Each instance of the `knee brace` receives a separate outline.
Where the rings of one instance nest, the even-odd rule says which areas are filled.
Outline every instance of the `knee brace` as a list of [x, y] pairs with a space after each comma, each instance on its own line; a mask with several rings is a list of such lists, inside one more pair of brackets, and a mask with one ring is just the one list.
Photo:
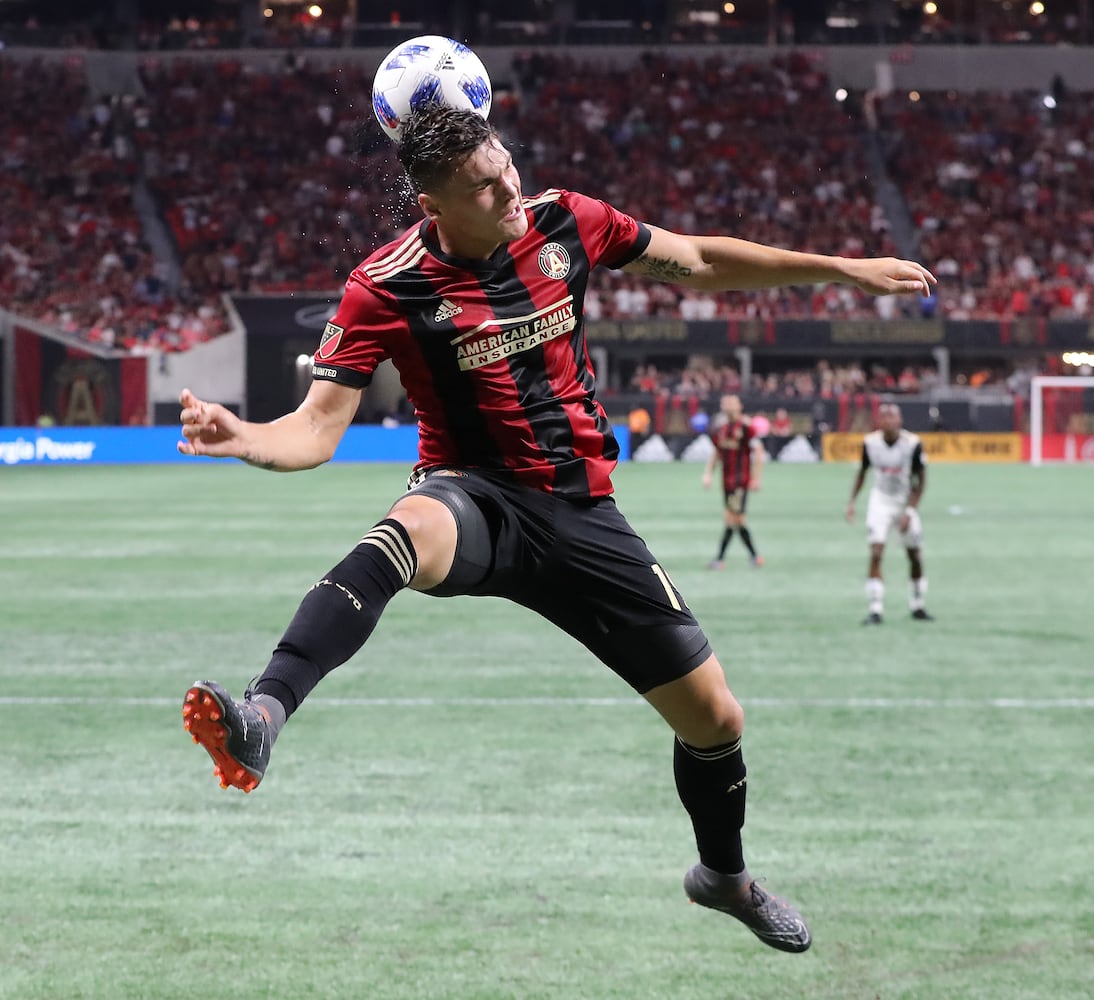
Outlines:
[[457, 527], [457, 542], [451, 569], [443, 582], [424, 592], [431, 596], [446, 597], [464, 594], [484, 581], [493, 567], [494, 538], [485, 515], [473, 498], [458, 485], [458, 477], [434, 474], [413, 489], [413, 495], [425, 495], [444, 503], [454, 517]]

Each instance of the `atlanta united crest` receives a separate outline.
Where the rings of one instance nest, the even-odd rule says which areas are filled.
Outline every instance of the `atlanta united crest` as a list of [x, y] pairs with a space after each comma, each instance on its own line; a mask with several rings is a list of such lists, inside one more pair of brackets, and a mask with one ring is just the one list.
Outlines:
[[542, 271], [547, 277], [555, 279], [563, 279], [570, 271], [570, 257], [565, 247], [556, 242], [551, 242], [544, 245], [538, 256], [538, 263]]
[[332, 356], [337, 349], [345, 329], [328, 321], [322, 335], [319, 347], [316, 353], [317, 357], [324, 360]]

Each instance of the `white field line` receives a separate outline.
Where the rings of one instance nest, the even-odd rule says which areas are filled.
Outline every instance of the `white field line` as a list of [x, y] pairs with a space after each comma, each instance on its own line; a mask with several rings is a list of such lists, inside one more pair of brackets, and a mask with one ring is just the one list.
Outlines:
[[[1033, 710], [1094, 709], [1094, 697], [1044, 698], [942, 698], [759, 698], [741, 699], [745, 706], [780, 709], [816, 708], [821, 709], [893, 710], [952, 709], [1010, 709]], [[443, 698], [419, 697], [334, 698], [310, 697], [308, 704], [333, 708], [374, 707], [440, 708], [454, 707], [622, 707], [644, 705], [642, 698], [634, 697], [464, 697]], [[47, 696], [0, 696], [0, 707], [121, 705], [146, 707], [181, 706], [181, 698], [151, 697]]]

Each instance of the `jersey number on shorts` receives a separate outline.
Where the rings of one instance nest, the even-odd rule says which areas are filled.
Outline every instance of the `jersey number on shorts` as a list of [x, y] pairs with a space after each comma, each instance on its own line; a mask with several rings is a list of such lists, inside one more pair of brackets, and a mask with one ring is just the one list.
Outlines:
[[682, 611], [682, 605], [675, 588], [667, 574], [658, 564], [651, 564], [651, 570], [661, 583], [664, 588], [670, 604], [673, 609], [678, 611]]

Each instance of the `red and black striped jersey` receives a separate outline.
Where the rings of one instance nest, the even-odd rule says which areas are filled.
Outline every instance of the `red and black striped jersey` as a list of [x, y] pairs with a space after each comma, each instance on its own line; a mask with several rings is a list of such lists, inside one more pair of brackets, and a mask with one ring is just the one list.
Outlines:
[[486, 261], [453, 257], [441, 251], [433, 222], [425, 220], [373, 254], [350, 274], [341, 304], [325, 330], [313, 364], [313, 377], [364, 388], [380, 361], [391, 358], [419, 421], [419, 469], [437, 466], [476, 468], [507, 476], [524, 485], [572, 497], [602, 496], [612, 493], [610, 477], [620, 451], [608, 420], [595, 395], [595, 376], [584, 339], [583, 304], [591, 269], [600, 264], [617, 269], [640, 255], [651, 240], [648, 228], [603, 202], [573, 192], [552, 189], [524, 201], [530, 227], [522, 238], [500, 246]]
[[739, 419], [725, 422], [715, 429], [711, 436], [722, 466], [723, 486], [726, 491], [732, 491], [741, 487], [748, 488], [751, 481], [752, 444], [756, 437], [755, 430], [748, 421]]

